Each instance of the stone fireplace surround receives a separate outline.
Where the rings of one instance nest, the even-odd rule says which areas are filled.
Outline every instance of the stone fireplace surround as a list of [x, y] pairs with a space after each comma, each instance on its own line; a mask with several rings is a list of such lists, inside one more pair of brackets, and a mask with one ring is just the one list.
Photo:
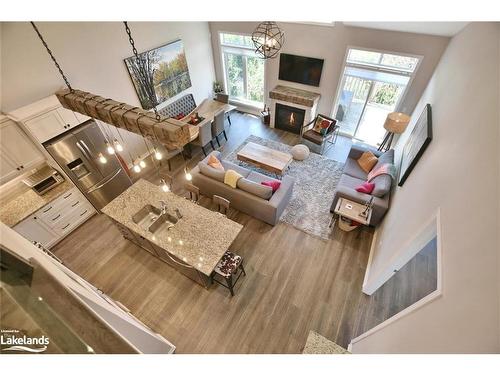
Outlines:
[[317, 113], [317, 105], [321, 96], [319, 93], [303, 90], [281, 85], [278, 85], [269, 92], [271, 114], [270, 123], [270, 127], [275, 128], [276, 122], [276, 104], [280, 104], [301, 109], [305, 111], [304, 120], [304, 124], [308, 123], [314, 119]]

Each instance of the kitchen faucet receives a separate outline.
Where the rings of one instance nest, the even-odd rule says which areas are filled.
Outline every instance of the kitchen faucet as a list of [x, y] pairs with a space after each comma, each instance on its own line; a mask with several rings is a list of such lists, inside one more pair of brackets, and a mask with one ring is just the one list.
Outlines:
[[168, 209], [167, 204], [164, 200], [161, 200], [159, 201], [161, 205], [161, 215], [166, 214]]

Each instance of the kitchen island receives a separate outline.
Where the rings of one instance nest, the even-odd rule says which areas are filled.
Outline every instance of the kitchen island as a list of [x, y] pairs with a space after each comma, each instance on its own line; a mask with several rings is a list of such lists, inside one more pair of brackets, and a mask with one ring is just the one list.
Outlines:
[[[141, 179], [104, 207], [101, 211], [112, 219], [125, 238], [134, 242], [153, 255], [159, 258], [195, 281], [206, 287], [209, 287], [209, 277], [217, 264], [242, 229], [242, 225], [230, 220], [220, 213], [209, 210], [171, 192], [164, 192], [156, 185]], [[155, 231], [151, 230], [158, 218], [153, 218], [147, 229], [143, 221], [137, 223], [136, 216], [147, 207], [170, 217], [174, 223], [162, 230]]]

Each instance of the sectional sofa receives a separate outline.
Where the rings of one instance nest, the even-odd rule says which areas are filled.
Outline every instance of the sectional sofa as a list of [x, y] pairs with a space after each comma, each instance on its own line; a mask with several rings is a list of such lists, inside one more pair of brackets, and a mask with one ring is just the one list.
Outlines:
[[[222, 159], [220, 152], [214, 151], [204, 159], [191, 171], [192, 177], [192, 183], [200, 189], [200, 193], [206, 196], [211, 197], [217, 195], [229, 200], [232, 207], [269, 224], [274, 225], [278, 222], [292, 195], [294, 183], [294, 178], [285, 175], [281, 181], [281, 186], [273, 193], [271, 188], [267, 186], [261, 185], [261, 182], [275, 180], [270, 177], [243, 167]], [[237, 187], [233, 188], [224, 183], [224, 178], [225, 172], [211, 167], [206, 164], [211, 154], [216, 156], [221, 162], [225, 170], [231, 169], [244, 176], [238, 180]]]
[[375, 187], [371, 195], [355, 191], [357, 187], [367, 180], [367, 174], [358, 164], [357, 159], [366, 151], [371, 151], [374, 155], [378, 157], [378, 161], [373, 170], [386, 163], [394, 164], [394, 150], [392, 149], [384, 153], [381, 152], [376, 149], [366, 145], [353, 145], [350, 150], [349, 154], [344, 167], [343, 173], [334, 192], [334, 198], [330, 210], [333, 213], [339, 198], [345, 198], [355, 202], [363, 204], [369, 200], [373, 195], [374, 198], [370, 225], [375, 226], [380, 222], [389, 208], [390, 197], [390, 193], [392, 185], [392, 178], [388, 175], [381, 175], [374, 178], [372, 182], [375, 183]]

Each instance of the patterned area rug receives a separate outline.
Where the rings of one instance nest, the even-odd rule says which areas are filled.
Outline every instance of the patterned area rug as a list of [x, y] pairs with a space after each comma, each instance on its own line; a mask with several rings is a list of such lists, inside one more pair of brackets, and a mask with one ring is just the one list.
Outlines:
[[[342, 174], [343, 164], [312, 152], [305, 161], [292, 161], [289, 170], [284, 174], [296, 178], [292, 198], [280, 220], [293, 226], [300, 230], [325, 240], [329, 238], [331, 231], [329, 225], [331, 217], [330, 208], [333, 198], [333, 192]], [[247, 142], [254, 142], [281, 151], [290, 153], [291, 146], [281, 143], [251, 135], [234, 151], [226, 159], [238, 165], [237, 153]], [[243, 164], [248, 168], [273, 177], [275, 176], [250, 164]]]

